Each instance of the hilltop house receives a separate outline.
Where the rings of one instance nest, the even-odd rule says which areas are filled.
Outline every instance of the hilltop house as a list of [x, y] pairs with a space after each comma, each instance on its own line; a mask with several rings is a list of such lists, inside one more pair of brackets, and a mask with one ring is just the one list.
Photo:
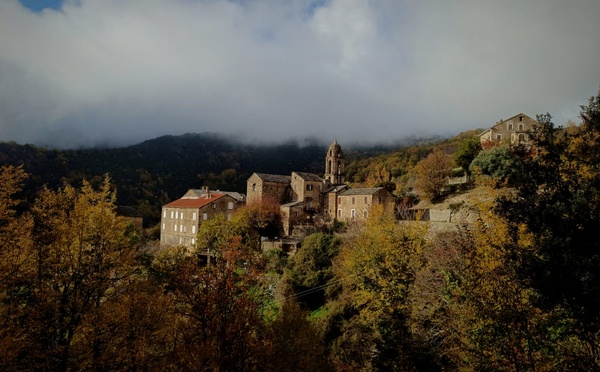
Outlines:
[[211, 191], [206, 188], [201, 189], [190, 189], [183, 197], [163, 206], [161, 220], [161, 236], [160, 240], [162, 245], [178, 245], [188, 247], [194, 247], [196, 243], [196, 236], [202, 222], [214, 218], [217, 214], [222, 214], [229, 220], [235, 210], [244, 204], [244, 198], [242, 194], [231, 192]]
[[480, 134], [479, 137], [483, 148], [489, 148], [497, 145], [506, 144], [513, 146], [518, 145], [523, 145], [528, 146], [530, 142], [530, 137], [535, 129], [535, 125], [537, 121], [522, 113], [521, 113], [508, 119], [499, 121], [489, 129]]

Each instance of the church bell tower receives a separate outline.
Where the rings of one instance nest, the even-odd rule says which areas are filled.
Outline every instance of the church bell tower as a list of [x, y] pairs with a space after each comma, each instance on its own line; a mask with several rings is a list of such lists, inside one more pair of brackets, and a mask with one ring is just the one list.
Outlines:
[[344, 166], [345, 168], [344, 156], [341, 147], [335, 139], [334, 142], [330, 145], [326, 156], [325, 179], [330, 183], [334, 185], [342, 184], [345, 182], [344, 175]]

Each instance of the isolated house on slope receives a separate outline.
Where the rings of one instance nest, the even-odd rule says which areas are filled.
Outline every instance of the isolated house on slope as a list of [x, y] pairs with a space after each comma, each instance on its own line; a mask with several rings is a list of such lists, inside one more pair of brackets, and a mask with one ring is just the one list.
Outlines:
[[483, 148], [489, 148], [498, 145], [502, 145], [504, 144], [513, 146], [520, 145], [524, 145], [526, 146], [530, 144], [530, 135], [534, 132], [537, 121], [522, 113], [521, 113], [508, 119], [499, 121], [489, 129], [480, 134], [479, 137]]

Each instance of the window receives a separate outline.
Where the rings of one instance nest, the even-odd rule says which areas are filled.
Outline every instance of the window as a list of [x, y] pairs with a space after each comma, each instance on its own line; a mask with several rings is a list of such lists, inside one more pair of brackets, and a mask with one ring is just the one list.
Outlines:
[[170, 216], [171, 219], [175, 218], [174, 217], [174, 211], [171, 211]]
[[342, 210], [340, 209], [339, 208], [337, 212], [338, 217], [340, 217], [341, 219], [342, 215]]
[[253, 183], [252, 187], [252, 191], [256, 191], [256, 183]]
[[164, 222], [162, 225], [162, 231], [163, 229], [164, 231], [166, 226]]
[[526, 141], [525, 134], [519, 134], [519, 140], [520, 144], [521, 142], [525, 142]]
[[356, 211], [355, 209], [351, 209], [351, 220], [355, 220]]
[[212, 208], [215, 209], [216, 209], [216, 203], [212, 203]]
[[207, 213], [203, 213], [203, 220], [207, 220]]
[[191, 244], [194, 245], [195, 244], [195, 240], [193, 237], [191, 240]]
[[352, 204], [355, 204], [355, 197], [352, 197]]
[[341, 204], [342, 202], [342, 198], [340, 197], [338, 197], [338, 204]]
[[231, 216], [231, 214], [227, 214], [227, 221], [230, 221], [231, 219], [232, 214]]
[[306, 186], [306, 190], [308, 191], [312, 191], [313, 189], [313, 185], [311, 184], [307, 184]]
[[175, 219], [178, 219], [179, 217], [179, 213], [177, 210], [175, 213]]
[[166, 214], [166, 210], [163, 210], [163, 218], [166, 218], [167, 212]]
[[519, 131], [522, 131], [524, 128], [523, 124], [519, 124]]
[[363, 212], [363, 217], [366, 219], [368, 216], [368, 212], [369, 211], [365, 210]]
[[521, 122], [523, 121], [523, 117], [521, 115], [519, 118], [520, 123]]
[[181, 236], [179, 239], [179, 243], [180, 245], [183, 244], [183, 239]]
[[228, 209], [231, 210], [233, 209], [233, 202], [229, 202], [228, 205]]
[[196, 226], [194, 225], [192, 225], [192, 233], [195, 234], [196, 232]]
[[181, 211], [180, 216], [181, 219], [184, 219], [184, 211]]
[[501, 141], [502, 139], [502, 134], [496, 134], [496, 139], [497, 141]]
[[192, 220], [196, 220], [197, 216], [197, 214], [198, 213], [194, 212], [193, 211]]
[[177, 226], [175, 223], [174, 227], [174, 231], [177, 232]]
[[179, 231], [182, 232], [183, 232], [183, 225], [180, 224]]
[[508, 126], [508, 130], [513, 130], [513, 123], [509, 123]]
[[368, 198], [366, 195], [364, 198], [364, 204], [367, 204], [368, 202]]

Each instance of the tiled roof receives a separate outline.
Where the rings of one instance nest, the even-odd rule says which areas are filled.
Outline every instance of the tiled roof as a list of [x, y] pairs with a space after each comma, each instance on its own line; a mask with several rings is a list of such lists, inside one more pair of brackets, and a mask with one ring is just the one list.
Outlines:
[[271, 182], [279, 183], [283, 183], [287, 184], [291, 183], [291, 177], [289, 176], [279, 175], [269, 174], [259, 173], [255, 173], [258, 177], [264, 181]]
[[217, 200], [225, 196], [224, 194], [211, 193], [196, 199], [191, 198], [181, 199], [176, 200], [162, 207], [177, 208], [200, 208]]
[[315, 181], [320, 182], [323, 180], [317, 175], [312, 173], [300, 172], [293, 172], [306, 181]]
[[383, 189], [382, 187], [379, 187], [375, 188], [360, 188], [350, 189], [343, 192], [339, 195], [372, 195], [379, 191], [379, 190]]

